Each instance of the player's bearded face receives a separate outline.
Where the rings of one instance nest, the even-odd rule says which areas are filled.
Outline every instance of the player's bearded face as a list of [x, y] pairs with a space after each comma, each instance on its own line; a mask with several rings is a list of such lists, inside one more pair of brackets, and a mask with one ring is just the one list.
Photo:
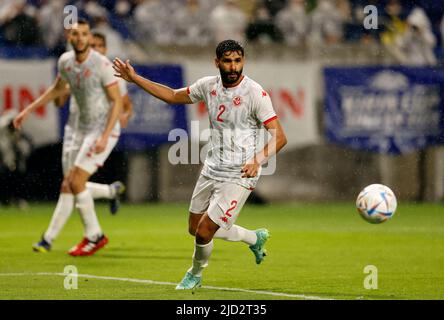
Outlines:
[[239, 52], [226, 52], [222, 58], [217, 61], [217, 65], [219, 69], [223, 83], [228, 85], [233, 84], [239, 81], [239, 80], [242, 75], [243, 70], [244, 60], [243, 56], [238, 53]]
[[231, 70], [227, 71], [222, 69], [223, 68], [219, 68], [221, 76], [223, 83], [228, 84], [232, 84], [237, 82], [241, 76], [243, 71], [243, 69], [241, 69], [238, 71]]
[[89, 47], [90, 46], [88, 42], [84, 43], [79, 43], [75, 45], [73, 43], [73, 47], [76, 53], [82, 53], [86, 51]]
[[70, 37], [71, 45], [72, 45], [74, 50], [77, 54], [85, 52], [89, 47], [90, 45], [90, 34], [89, 27], [84, 25], [79, 25], [71, 31]]

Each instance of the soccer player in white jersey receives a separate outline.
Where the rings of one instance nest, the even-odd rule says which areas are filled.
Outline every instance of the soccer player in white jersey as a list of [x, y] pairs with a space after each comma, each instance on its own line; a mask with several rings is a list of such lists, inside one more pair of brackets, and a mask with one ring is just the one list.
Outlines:
[[68, 84], [78, 109], [78, 121], [75, 132], [65, 134], [73, 134], [73, 145], [81, 145], [72, 166], [62, 182], [61, 191], [49, 228], [54, 234], [44, 234], [45, 239], [50, 242], [58, 232], [57, 228], [51, 228], [52, 225], [62, 226], [69, 216], [75, 204], [79, 210], [85, 231], [82, 241], [67, 252], [73, 256], [88, 256], [93, 254], [108, 243], [108, 238], [103, 234], [95, 211], [93, 198], [86, 186], [87, 181], [105, 161], [118, 141], [120, 133], [120, 126], [118, 120], [122, 106], [122, 100], [117, 81], [113, 74], [112, 64], [106, 57], [90, 48], [90, 41], [91, 35], [89, 23], [80, 19], [70, 30], [70, 40], [73, 50], [65, 53], [59, 58], [57, 78], [50, 88], [20, 113], [14, 120], [14, 126], [19, 129], [28, 116], [37, 106], [45, 104], [65, 94]]
[[[76, 157], [80, 149], [82, 140], [77, 137], [82, 137], [82, 133], [77, 133], [79, 118], [78, 106], [74, 97], [71, 97], [69, 105], [69, 113], [68, 120], [64, 128], [64, 132], [62, 156], [62, 165], [64, 177], [67, 179], [70, 171], [73, 167]], [[47, 229], [43, 235], [39, 242], [33, 244], [33, 251], [46, 253], [51, 250], [52, 244], [56, 239], [72, 213], [73, 206], [69, 206], [70, 211], [66, 211], [56, 210]], [[109, 206], [111, 214], [116, 214], [120, 206], [120, 196], [125, 190], [124, 183], [117, 181], [109, 185], [91, 182], [87, 182], [86, 186], [94, 199], [109, 199]], [[132, 114], [132, 103], [128, 95], [127, 82], [120, 78], [116, 78], [118, 82], [123, 104], [123, 111], [120, 115], [119, 119], [121, 128], [125, 128]], [[90, 47], [105, 56], [107, 52], [106, 37], [102, 34], [97, 32], [93, 32], [90, 44]], [[65, 94], [54, 99], [56, 106], [61, 107], [65, 105], [71, 94], [68, 84]]]
[[[99, 198], [103, 198], [110, 199], [110, 210], [112, 214], [116, 213], [120, 206], [119, 195], [123, 193], [126, 187], [120, 182], [118, 181], [111, 184], [110, 187], [96, 183], [88, 182], [87, 187], [92, 193], [94, 199]], [[118, 81], [119, 90], [122, 97], [122, 111], [119, 117], [120, 127], [122, 128], [126, 128], [133, 113], [133, 106], [129, 96], [126, 81], [120, 78], [116, 78]], [[107, 47], [106, 36], [100, 32], [92, 31], [91, 48], [105, 56], [107, 55]]]
[[[124, 62], [117, 58], [113, 61], [117, 76], [134, 83], [152, 95], [170, 104], [191, 104], [201, 101], [205, 101], [209, 115], [211, 134], [209, 150], [202, 170], [193, 193], [189, 211], [189, 232], [196, 237], [192, 265], [175, 289], [193, 289], [201, 284], [202, 272], [207, 265], [213, 248], [213, 237], [232, 241], [241, 241], [249, 245], [255, 256], [258, 265], [265, 257], [264, 245], [269, 235], [267, 229], [249, 230], [234, 224], [242, 207], [258, 180], [262, 165], [286, 144], [286, 138], [272, 105], [269, 95], [253, 80], [242, 74], [245, 59], [243, 46], [233, 40], [226, 40], [217, 45], [215, 63], [220, 72], [220, 76], [204, 77], [189, 87], [176, 90], [149, 80], [138, 75], [128, 61]], [[262, 150], [256, 150], [257, 142], [256, 132], [263, 125], [271, 134], [271, 139]]]
[[[62, 164], [64, 173], [69, 171], [68, 169], [72, 167], [74, 159], [78, 152], [80, 145], [73, 146], [73, 137], [75, 137], [73, 130], [75, 131], [78, 123], [78, 108], [75, 99], [71, 98], [69, 106], [69, 115], [67, 123], [64, 130], [67, 134], [64, 135], [64, 147], [62, 159]], [[86, 186], [90, 191], [94, 199], [110, 199], [110, 213], [116, 214], [120, 206], [120, 195], [125, 191], [125, 187], [122, 182], [117, 181], [109, 185], [105, 185], [91, 182], [87, 182]], [[129, 97], [126, 81], [120, 78], [116, 78], [118, 81], [119, 89], [122, 97], [123, 109], [119, 117], [119, 120], [121, 128], [126, 128], [133, 113], [133, 108], [132, 103]], [[105, 56], [107, 53], [107, 45], [105, 35], [99, 32], [92, 32], [90, 47]], [[55, 99], [55, 104], [59, 107], [63, 107], [70, 96], [69, 85], [64, 95]], [[44, 245], [42, 251], [46, 248], [45, 238], [40, 243]], [[35, 249], [42, 246], [36, 244]]]
[[[133, 114], [133, 106], [128, 93], [127, 82], [121, 78], [117, 78], [120, 92], [122, 97], [123, 109], [120, 115], [119, 120], [121, 128], [126, 128], [130, 119]], [[106, 56], [107, 54], [107, 45], [106, 36], [102, 33], [93, 30], [92, 35], [91, 48]]]

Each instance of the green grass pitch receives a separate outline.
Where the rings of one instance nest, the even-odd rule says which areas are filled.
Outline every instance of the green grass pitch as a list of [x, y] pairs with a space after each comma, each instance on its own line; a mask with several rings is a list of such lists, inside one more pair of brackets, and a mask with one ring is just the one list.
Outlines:
[[[358, 216], [353, 204], [283, 204], [264, 206], [247, 205], [242, 211], [237, 223], [251, 229], [267, 227], [272, 235], [267, 245], [269, 254], [261, 266], [255, 264], [253, 255], [245, 244], [216, 240], [209, 266], [204, 272], [203, 286], [193, 294], [174, 290], [174, 283], [180, 281], [191, 262], [194, 240], [187, 232], [187, 204], [135, 205], [124, 205], [116, 216], [109, 215], [106, 204], [102, 203], [96, 206], [102, 227], [110, 239], [108, 246], [91, 257], [70, 257], [66, 251], [81, 239], [82, 229], [78, 214], [74, 213], [50, 252], [45, 254], [31, 252], [31, 244], [38, 240], [47, 226], [55, 204], [32, 204], [24, 212], [14, 208], [0, 207], [0, 299], [185, 299], [192, 300], [215, 299], [301, 299], [305, 298], [358, 299], [444, 299], [444, 206], [437, 204], [405, 204], [400, 206], [393, 219], [381, 225], [370, 225]], [[98, 276], [78, 278], [78, 290], [64, 289], [64, 267], [68, 265], [75, 265], [80, 275]], [[377, 289], [364, 289], [364, 267], [371, 264], [377, 267]]]

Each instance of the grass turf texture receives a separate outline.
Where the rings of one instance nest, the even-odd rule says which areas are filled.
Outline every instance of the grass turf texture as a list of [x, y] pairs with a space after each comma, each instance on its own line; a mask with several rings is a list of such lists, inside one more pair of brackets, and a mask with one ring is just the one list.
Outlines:
[[[401, 205], [393, 219], [380, 225], [371, 225], [360, 218], [353, 205], [335, 204], [306, 205], [302, 204], [280, 204], [269, 206], [245, 206], [237, 223], [247, 228], [267, 227], [273, 235], [267, 244], [269, 254], [261, 266], [255, 264], [253, 255], [246, 244], [216, 240], [209, 266], [204, 272], [203, 285], [208, 286], [249, 289], [339, 299], [444, 299], [444, 213], [442, 205]], [[190, 265], [193, 251], [193, 239], [187, 232], [187, 205], [123, 205], [117, 216], [111, 216], [104, 204], [98, 204], [97, 210], [102, 227], [110, 239], [108, 246], [91, 257], [69, 257], [67, 250], [82, 239], [82, 228], [78, 214], [73, 214], [50, 252], [45, 254], [31, 252], [31, 245], [38, 240], [47, 226], [55, 204], [32, 204], [25, 212], [14, 208], [0, 207], [0, 273], [63, 273], [66, 265], [76, 265], [80, 274], [152, 280], [162, 282], [179, 282]], [[201, 288], [193, 295], [187, 291], [175, 291], [172, 285], [138, 283], [78, 277], [78, 290], [64, 290], [64, 277], [55, 275], [2, 276], [0, 278], [0, 299], [249, 299], [291, 299], [291, 297], [265, 295], [257, 293], [229, 291]], [[366, 265], [375, 265], [378, 269], [378, 290], [368, 290], [363, 287]]]

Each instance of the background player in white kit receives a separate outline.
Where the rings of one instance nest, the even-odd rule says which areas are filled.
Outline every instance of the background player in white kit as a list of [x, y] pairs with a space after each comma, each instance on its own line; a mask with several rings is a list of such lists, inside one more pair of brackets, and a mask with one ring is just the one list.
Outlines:
[[[243, 205], [256, 184], [263, 164], [286, 144], [286, 137], [273, 109], [269, 95], [253, 80], [242, 74], [244, 62], [244, 48], [235, 40], [226, 40], [217, 45], [215, 63], [220, 72], [220, 76], [207, 77], [200, 79], [190, 87], [175, 90], [163, 85], [153, 82], [138, 75], [128, 61], [124, 62], [117, 58], [113, 61], [116, 75], [136, 84], [152, 95], [170, 104], [190, 104], [205, 100], [209, 116], [211, 130], [210, 145], [203, 169], [194, 189], [190, 206], [189, 225], [189, 232], [195, 236], [195, 247], [192, 266], [175, 289], [192, 289], [200, 285], [202, 271], [207, 266], [213, 247], [213, 237], [233, 241], [241, 241], [249, 245], [255, 256], [258, 265], [265, 257], [264, 245], [269, 235], [267, 229], [249, 230], [234, 224]], [[257, 131], [262, 125], [271, 133], [272, 137], [268, 144], [257, 153]]]
[[[78, 106], [74, 97], [71, 97], [69, 105], [69, 115], [68, 120], [64, 128], [64, 132], [62, 158], [62, 164], [64, 179], [68, 179], [70, 172], [74, 166], [74, 162], [82, 144], [82, 133], [77, 133], [79, 118]], [[61, 204], [54, 213], [48, 228], [42, 236], [41, 240], [33, 245], [34, 252], [47, 252], [51, 250], [52, 244], [56, 239], [69, 218], [73, 210], [74, 198], [70, 196], [66, 197], [64, 195], [58, 200], [64, 202], [72, 202], [67, 205]], [[94, 199], [110, 199], [110, 213], [116, 214], [120, 206], [120, 195], [125, 191], [125, 187], [122, 182], [117, 181], [109, 185], [91, 182], [87, 182], [86, 186]], [[122, 128], [126, 127], [129, 120], [132, 115], [132, 104], [129, 98], [126, 81], [117, 77], [120, 93], [122, 97], [123, 111], [120, 115], [119, 121]], [[107, 51], [106, 38], [103, 34], [97, 32], [93, 32], [90, 44], [91, 48], [106, 56]], [[65, 94], [56, 98], [54, 101], [58, 107], [64, 107], [71, 94], [68, 84]]]
[[67, 83], [78, 107], [78, 124], [73, 139], [81, 145], [72, 167], [62, 183], [61, 192], [51, 223], [57, 223], [72, 211], [74, 203], [79, 210], [85, 230], [84, 237], [80, 243], [69, 250], [69, 254], [76, 256], [84, 256], [91, 255], [108, 243], [107, 237], [103, 234], [95, 212], [93, 199], [91, 193], [86, 187], [86, 183], [94, 172], [102, 166], [116, 144], [120, 133], [120, 126], [118, 120], [122, 106], [122, 100], [116, 79], [113, 74], [112, 64], [106, 57], [90, 48], [90, 40], [91, 36], [89, 22], [79, 19], [78, 23], [73, 26], [70, 32], [70, 41], [74, 50], [64, 53], [58, 60], [58, 75], [53, 85], [42, 95], [20, 113], [14, 120], [14, 127], [19, 128], [28, 116], [37, 106], [46, 104], [66, 93]]
[[[119, 120], [121, 128], [126, 128], [129, 121], [133, 114], [133, 106], [128, 93], [127, 82], [121, 78], [116, 78], [118, 82], [120, 93], [122, 97], [122, 111], [119, 117]], [[93, 30], [92, 35], [91, 47], [100, 53], [105, 56], [107, 55], [107, 42], [106, 37], [103, 33], [99, 32]]]

